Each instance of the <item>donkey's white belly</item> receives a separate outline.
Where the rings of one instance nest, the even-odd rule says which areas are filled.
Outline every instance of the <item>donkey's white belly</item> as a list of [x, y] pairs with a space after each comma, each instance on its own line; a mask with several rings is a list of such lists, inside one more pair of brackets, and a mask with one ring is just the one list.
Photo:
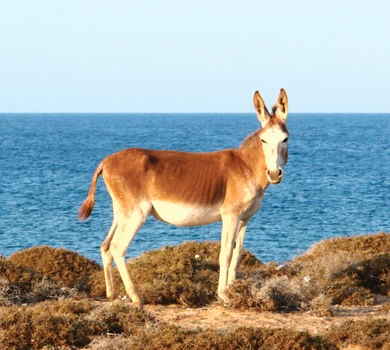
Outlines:
[[206, 206], [183, 204], [161, 201], [152, 201], [153, 209], [152, 207], [151, 214], [157, 219], [178, 226], [195, 226], [209, 224], [221, 220], [220, 209], [221, 205]]

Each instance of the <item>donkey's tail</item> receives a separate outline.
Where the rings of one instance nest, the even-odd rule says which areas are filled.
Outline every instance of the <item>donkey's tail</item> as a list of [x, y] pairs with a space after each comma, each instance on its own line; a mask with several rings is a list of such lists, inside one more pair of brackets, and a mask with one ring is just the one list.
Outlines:
[[94, 175], [93, 175], [89, 192], [87, 197], [83, 203], [79, 210], [78, 217], [80, 221], [86, 220], [91, 214], [94, 206], [95, 198], [96, 185], [98, 178], [101, 174], [103, 170], [103, 162], [101, 162], [95, 171]]

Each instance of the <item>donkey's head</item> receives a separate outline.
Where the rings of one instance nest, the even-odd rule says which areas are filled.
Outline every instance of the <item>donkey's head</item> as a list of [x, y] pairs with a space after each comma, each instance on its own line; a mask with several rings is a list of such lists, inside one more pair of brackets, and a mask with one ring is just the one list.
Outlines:
[[281, 182], [283, 175], [283, 170], [282, 170], [288, 159], [288, 143], [289, 133], [286, 127], [288, 108], [288, 100], [287, 95], [284, 89], [281, 90], [276, 103], [272, 109], [272, 114], [269, 113], [258, 91], [255, 92], [254, 97], [254, 104], [257, 114], [262, 126], [260, 133], [258, 134], [261, 140], [265, 163], [267, 168], [266, 173], [268, 179], [271, 184], [277, 184]]

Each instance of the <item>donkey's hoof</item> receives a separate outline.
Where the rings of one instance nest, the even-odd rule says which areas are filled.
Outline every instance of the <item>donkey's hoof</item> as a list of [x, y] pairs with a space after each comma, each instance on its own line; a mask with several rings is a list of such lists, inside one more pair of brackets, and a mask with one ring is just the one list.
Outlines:
[[142, 310], [143, 308], [143, 303], [140, 301], [136, 302], [130, 302], [129, 304], [133, 307], [134, 307], [139, 310]]
[[124, 298], [120, 298], [118, 299], [122, 301], [129, 305], [140, 310], [143, 308], [143, 304], [141, 300], [139, 299], [137, 299], [133, 301], [131, 301], [131, 299], [126, 296], [122, 297]]
[[219, 292], [218, 295], [218, 301], [222, 304], [224, 305], [222, 306], [228, 307], [230, 303], [230, 299], [227, 296], [225, 292]]
[[114, 295], [108, 295], [106, 296], [108, 300], [112, 302], [117, 301], [119, 301], [117, 300], [121, 298], [116, 294], [112, 294]]
[[141, 300], [131, 301], [129, 300], [131, 299], [127, 299], [126, 302], [126, 304], [130, 305], [130, 306], [135, 308], [139, 310], [142, 310], [143, 308], [143, 304]]

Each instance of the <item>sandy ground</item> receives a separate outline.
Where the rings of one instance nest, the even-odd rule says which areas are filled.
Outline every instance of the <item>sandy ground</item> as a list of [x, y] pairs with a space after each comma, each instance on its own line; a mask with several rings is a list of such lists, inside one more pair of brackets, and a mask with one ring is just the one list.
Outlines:
[[230, 309], [220, 305], [215, 305], [205, 308], [192, 309], [176, 305], [162, 306], [145, 305], [144, 308], [159, 320], [167, 323], [176, 324], [189, 329], [193, 329], [200, 328], [205, 329], [210, 328], [224, 330], [234, 330], [235, 328], [244, 326], [251, 327], [286, 328], [302, 331], [307, 331], [313, 335], [323, 333], [332, 325], [337, 325], [347, 320], [363, 320], [366, 318], [385, 318], [390, 320], [390, 297], [380, 297], [376, 305], [365, 306], [361, 307], [335, 307], [333, 317], [319, 317], [306, 312], [286, 313], [277, 313], [253, 311], [242, 311]]

